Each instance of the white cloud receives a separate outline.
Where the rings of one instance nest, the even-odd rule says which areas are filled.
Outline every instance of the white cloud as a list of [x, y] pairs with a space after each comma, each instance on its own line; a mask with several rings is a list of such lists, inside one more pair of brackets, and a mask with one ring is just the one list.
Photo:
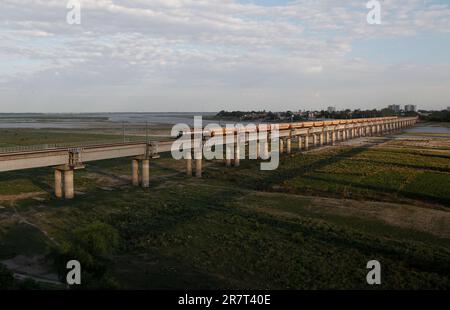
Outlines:
[[[54, 98], [66, 98], [67, 106], [58, 105], [58, 109], [73, 110], [72, 101], [77, 102], [81, 95], [86, 109], [107, 110], [133, 100], [133, 107], [150, 110], [178, 109], [199, 110], [198, 101], [213, 100], [212, 110], [241, 106], [245, 103], [257, 108], [279, 109], [307, 107], [309, 103], [328, 105], [364, 105], [364, 92], [373, 94], [375, 89], [380, 93], [385, 87], [383, 80], [387, 77], [391, 79], [390, 89], [407, 81], [416, 87], [414, 91], [424, 93], [438, 83], [450, 81], [442, 66], [421, 83], [426, 67], [417, 65], [406, 70], [381, 63], [372, 63], [368, 60], [347, 58], [354, 44], [361, 41], [387, 37], [399, 38], [429, 32], [446, 36], [450, 31], [450, 9], [448, 5], [436, 5], [429, 1], [415, 0], [385, 0], [382, 4], [383, 26], [370, 26], [365, 21], [365, 0], [340, 1], [328, 0], [318, 1], [302, 0], [276, 6], [265, 6], [254, 4], [243, 4], [230, 0], [82, 0], [82, 25], [70, 25], [66, 23], [66, 0], [3, 0], [0, 15], [0, 64], [11, 63], [16, 64], [0, 73], [0, 88], [9, 94], [6, 99], [18, 102], [13, 108], [30, 109], [24, 89], [34, 89], [32, 99], [42, 103], [41, 109], [55, 109], [47, 101], [49, 93]], [[394, 92], [392, 97], [381, 96], [387, 101], [408, 100], [399, 92]], [[440, 90], [441, 99], [434, 99], [431, 104], [436, 105], [449, 98], [449, 91]], [[162, 101], [143, 105], [146, 97], [156, 97]], [[352, 85], [360, 85], [352, 98]], [[115, 92], [129, 95], [115, 97]], [[254, 96], [257, 91], [266, 96]], [[35, 92], [43, 94], [41, 98], [35, 96]], [[238, 96], [244, 92], [252, 95]], [[164, 105], [164, 100], [173, 104]], [[378, 106], [386, 104], [379, 101]]]

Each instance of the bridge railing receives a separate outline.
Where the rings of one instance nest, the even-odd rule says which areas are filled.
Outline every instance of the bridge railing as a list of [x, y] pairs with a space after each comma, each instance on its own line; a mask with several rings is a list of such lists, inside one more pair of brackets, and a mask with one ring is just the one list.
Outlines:
[[145, 137], [143, 138], [133, 138], [117, 139], [93, 141], [82, 142], [64, 143], [43, 144], [35, 145], [9, 146], [4, 147], [0, 147], [0, 154], [16, 153], [23, 152], [43, 151], [52, 150], [66, 149], [87, 147], [97, 145], [103, 145], [124, 143], [139, 142], [146, 142]]

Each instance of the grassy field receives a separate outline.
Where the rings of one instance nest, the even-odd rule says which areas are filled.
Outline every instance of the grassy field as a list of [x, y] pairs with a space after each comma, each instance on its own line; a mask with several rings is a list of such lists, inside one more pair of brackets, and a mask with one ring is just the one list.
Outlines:
[[[284, 156], [279, 169], [272, 172], [261, 172], [256, 161], [243, 161], [240, 168], [225, 168], [221, 162], [207, 162], [203, 179], [187, 178], [183, 175], [184, 164], [164, 156], [151, 164], [152, 184], [150, 190], [130, 187], [130, 159], [119, 159], [89, 164], [85, 170], [76, 172], [75, 183], [77, 194], [73, 201], [59, 201], [52, 197], [52, 170], [47, 168], [0, 174], [0, 261], [20, 256], [43, 256], [43, 261], [56, 271], [64, 259], [77, 257], [85, 266], [84, 287], [128, 288], [237, 288], [280, 289], [449, 289], [450, 284], [450, 153], [446, 139], [430, 136], [424, 141], [422, 137], [401, 136], [397, 139], [370, 139], [369, 145], [344, 145]], [[374, 258], [382, 263], [382, 285], [376, 288], [366, 284], [366, 263]]]

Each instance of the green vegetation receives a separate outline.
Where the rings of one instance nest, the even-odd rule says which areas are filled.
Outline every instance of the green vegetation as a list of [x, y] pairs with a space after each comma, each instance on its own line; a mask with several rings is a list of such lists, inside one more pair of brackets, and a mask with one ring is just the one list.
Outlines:
[[0, 147], [6, 147], [17, 146], [50, 144], [69, 143], [81, 143], [101, 141], [118, 141], [122, 137], [115, 135], [109, 135], [90, 133], [78, 133], [68, 130], [35, 129], [0, 129]]
[[421, 119], [428, 121], [437, 122], [450, 122], [450, 111], [446, 110], [441, 110], [443, 111], [434, 111], [429, 115], [421, 117]]
[[61, 245], [57, 246], [52, 254], [59, 274], [62, 281], [64, 281], [66, 274], [66, 263], [73, 259], [78, 260], [83, 268], [83, 277], [82, 288], [118, 288], [117, 284], [111, 276], [109, 271], [112, 264], [112, 255], [119, 246], [120, 242], [118, 233], [113, 227], [101, 222], [94, 222], [82, 227], [74, 230]]
[[291, 157], [284, 157], [279, 168], [272, 172], [262, 172], [257, 170], [249, 163], [239, 170], [223, 172], [218, 170], [211, 173], [211, 177], [220, 177], [237, 183], [242, 187], [257, 190], [286, 192], [295, 194], [324, 195], [341, 198], [345, 198], [399, 202], [408, 202], [410, 198], [426, 202], [435, 202], [450, 205], [450, 192], [447, 187], [450, 182], [450, 154], [433, 154], [427, 151], [417, 152], [399, 149], [393, 150], [381, 147], [377, 148], [341, 147], [342, 148], [325, 150], [319, 153], [297, 154]]
[[[437, 138], [430, 138], [427, 145], [412, 147], [415, 141], [388, 142], [368, 148], [360, 147], [336, 147], [283, 157], [279, 170], [264, 173], [258, 169], [258, 162], [243, 160], [240, 168], [226, 169], [221, 162], [205, 162], [205, 175], [203, 179], [187, 178], [183, 175], [184, 165], [165, 156], [151, 164], [152, 184], [150, 189], [130, 187], [130, 159], [120, 159], [89, 164], [85, 170], [77, 171], [75, 178], [77, 194], [73, 201], [62, 201], [51, 198], [52, 180], [51, 168], [0, 174], [0, 188], [12, 184], [0, 194], [0, 260], [16, 256], [47, 253], [55, 263], [55, 271], [64, 277], [64, 262], [70, 259], [79, 259], [83, 265], [82, 281], [84, 288], [184, 288], [335, 289], [450, 289], [450, 283], [450, 195], [450, 153]], [[366, 284], [366, 262], [374, 258], [382, 263], [382, 285], [374, 288]], [[0, 281], [8, 288], [8, 272], [3, 269], [0, 273]], [[38, 191], [44, 194], [39, 196], [9, 197]]]

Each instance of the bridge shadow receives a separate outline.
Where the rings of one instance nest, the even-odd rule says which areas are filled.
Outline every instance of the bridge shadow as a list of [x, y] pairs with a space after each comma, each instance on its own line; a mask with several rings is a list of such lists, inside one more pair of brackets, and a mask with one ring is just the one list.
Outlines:
[[[370, 148], [375, 147], [386, 142], [389, 139], [385, 139], [381, 140], [377, 140], [355, 147], [347, 146], [350, 148], [335, 155], [330, 155], [325, 158], [318, 160], [310, 164], [301, 166], [297, 168], [287, 170], [281, 169], [281, 171], [277, 170], [272, 172], [260, 183], [256, 185], [256, 189], [265, 191], [269, 190], [270, 191], [274, 185], [277, 185], [289, 179], [297, 177], [302, 176], [330, 165], [332, 165], [355, 156], [365, 151]], [[287, 159], [282, 159], [280, 165]], [[296, 153], [294, 156], [298, 156]]]

